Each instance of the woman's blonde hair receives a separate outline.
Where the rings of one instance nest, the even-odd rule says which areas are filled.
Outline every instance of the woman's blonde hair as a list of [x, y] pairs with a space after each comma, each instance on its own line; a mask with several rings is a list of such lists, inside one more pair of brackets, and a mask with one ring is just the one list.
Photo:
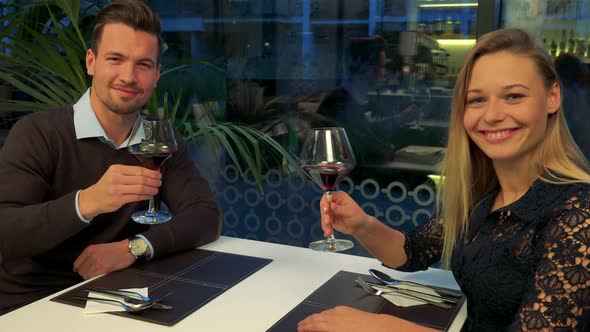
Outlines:
[[[441, 168], [444, 184], [439, 187], [438, 196], [438, 207], [445, 224], [444, 244], [442, 256], [444, 266], [449, 266], [452, 252], [456, 241], [467, 233], [469, 216], [475, 202], [498, 186], [498, 181], [491, 161], [470, 139], [463, 126], [463, 120], [466, 98], [467, 87], [474, 63], [482, 56], [502, 51], [528, 57], [534, 61], [547, 89], [560, 82], [553, 61], [543, 45], [528, 33], [519, 29], [509, 28], [491, 32], [481, 37], [469, 53], [456, 81], [451, 109], [447, 149]], [[549, 115], [545, 137], [533, 153], [533, 167], [542, 180], [552, 183], [590, 182], [590, 167], [587, 161], [575, 143], [567, 126], [561, 107], [556, 113]]]

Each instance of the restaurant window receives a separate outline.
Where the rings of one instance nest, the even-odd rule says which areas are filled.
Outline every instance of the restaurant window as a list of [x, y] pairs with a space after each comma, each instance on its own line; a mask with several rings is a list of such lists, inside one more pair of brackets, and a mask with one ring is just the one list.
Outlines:
[[[170, 97], [182, 96], [182, 101], [197, 114], [209, 105], [216, 110], [214, 121], [240, 123], [259, 130], [272, 137], [294, 155], [298, 155], [305, 132], [312, 127], [343, 126], [347, 131], [357, 158], [356, 167], [338, 188], [347, 191], [367, 212], [390, 226], [403, 230], [411, 230], [434, 215], [438, 164], [444, 154], [448, 117], [454, 80], [466, 54], [476, 38], [479, 4], [491, 1], [437, 0], [376, 0], [354, 1], [332, 0], [152, 0], [147, 2], [162, 16], [166, 49], [162, 61], [166, 66], [183, 65], [183, 70], [164, 74], [158, 85], [158, 93], [168, 92]], [[262, 171], [264, 195], [249, 174], [241, 178], [226, 154], [204, 143], [190, 145], [197, 165], [209, 181], [224, 212], [223, 234], [302, 246], [322, 237], [319, 221], [319, 201], [323, 191], [306, 177], [287, 172], [282, 161], [267, 163]], [[0, 144], [12, 123], [1, 117]], [[93, 4], [101, 8], [107, 0], [86, 0], [81, 2], [81, 9]], [[569, 12], [584, 12], [583, 5], [576, 4], [575, 9], [559, 9]], [[350, 253], [367, 255], [358, 244]], [[567, 27], [566, 34], [569, 42], [572, 28]], [[574, 34], [582, 30], [579, 22]], [[6, 93], [4, 86], [0, 85], [0, 93]]]
[[590, 58], [590, 0], [529, 0], [525, 1], [505, 0], [503, 8], [501, 26], [506, 27], [519, 27], [532, 33], [542, 40], [555, 63], [562, 85], [562, 109], [564, 113], [570, 130], [576, 142], [586, 157], [590, 159], [590, 136], [586, 128], [590, 120], [590, 69], [588, 65]]
[[[164, 55], [165, 62], [192, 60], [195, 64], [181, 74], [164, 77], [158, 86], [163, 89], [171, 87], [191, 96], [187, 99], [196, 104], [213, 100], [225, 110], [223, 121], [241, 122], [266, 133], [295, 155], [299, 152], [306, 129], [323, 126], [343, 126], [347, 131], [357, 159], [356, 167], [338, 188], [348, 192], [364, 210], [389, 226], [408, 231], [423, 223], [434, 215], [438, 165], [444, 153], [453, 85], [466, 53], [476, 40], [477, 1], [439, 1], [245, 0], [214, 1], [180, 0], [175, 1], [153, 0], [148, 2], [162, 15], [168, 49]], [[194, 147], [195, 161], [209, 180], [224, 211], [223, 235], [303, 246], [323, 237], [319, 222], [319, 201], [323, 191], [308, 178], [286, 172], [283, 163], [270, 164], [264, 171], [264, 195], [260, 191], [250, 175], [243, 180], [222, 153], [211, 158], [207, 145]], [[347, 253], [368, 255], [359, 243]]]

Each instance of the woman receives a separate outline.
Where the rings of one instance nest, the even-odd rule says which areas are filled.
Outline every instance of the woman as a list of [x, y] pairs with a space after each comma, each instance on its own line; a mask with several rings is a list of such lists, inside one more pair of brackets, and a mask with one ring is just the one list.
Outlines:
[[[456, 83], [450, 119], [448, 147], [442, 168], [444, 183], [439, 194], [441, 218], [433, 219], [410, 236], [391, 229], [366, 213], [344, 192], [335, 192], [330, 205], [322, 198], [322, 226], [326, 234], [331, 233], [331, 228], [353, 235], [377, 258], [387, 265], [406, 272], [424, 269], [441, 258], [446, 266], [450, 266], [458, 283], [468, 299], [468, 317], [463, 329], [467, 331], [576, 331], [587, 331], [590, 311], [590, 167], [573, 141], [561, 111], [561, 90], [552, 60], [542, 45], [525, 32], [517, 29], [505, 29], [492, 32], [480, 38], [468, 56]], [[338, 307], [309, 317], [299, 323], [298, 331], [428, 331], [432, 330], [392, 316], [368, 313], [345, 307]]]

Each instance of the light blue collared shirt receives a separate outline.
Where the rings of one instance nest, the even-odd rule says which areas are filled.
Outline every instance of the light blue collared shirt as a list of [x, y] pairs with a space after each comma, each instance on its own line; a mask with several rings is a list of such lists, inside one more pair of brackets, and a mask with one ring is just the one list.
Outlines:
[[130, 136], [119, 146], [115, 148], [115, 142], [109, 138], [108, 138], [95, 113], [92, 108], [90, 101], [90, 89], [88, 89], [84, 95], [79, 99], [77, 103], [73, 105], [74, 111], [74, 125], [77, 139], [93, 138], [97, 138], [114, 149], [119, 149], [126, 148], [128, 145], [139, 144], [145, 136], [142, 121], [142, 117], [138, 115]]
[[[97, 138], [110, 147], [114, 149], [122, 149], [134, 144], [139, 144], [145, 136], [142, 120], [142, 117], [138, 115], [130, 136], [117, 147], [115, 146], [115, 142], [107, 136], [96, 115], [92, 108], [90, 101], [90, 89], [88, 89], [82, 97], [73, 105], [74, 113], [74, 125], [77, 139], [93, 138]], [[79, 207], [79, 196], [81, 189], [76, 193], [75, 200], [75, 206], [77, 214], [81, 221], [88, 223], [93, 219], [85, 219], [81, 214]], [[142, 235], [136, 235], [148, 243], [151, 253], [148, 259], [153, 257], [154, 251], [152, 244]]]

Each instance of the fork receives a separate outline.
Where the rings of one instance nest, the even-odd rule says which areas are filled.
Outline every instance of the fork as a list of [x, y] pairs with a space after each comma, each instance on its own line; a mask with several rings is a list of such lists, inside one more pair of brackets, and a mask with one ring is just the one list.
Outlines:
[[422, 302], [436, 306], [446, 309], [452, 308], [452, 306], [447, 304], [434, 301], [418, 296], [407, 293], [400, 289], [389, 289], [385, 292], [380, 289], [375, 289], [359, 276], [355, 281], [366, 291], [371, 294], [379, 296], [385, 293], [395, 293], [399, 295], [403, 296]]

